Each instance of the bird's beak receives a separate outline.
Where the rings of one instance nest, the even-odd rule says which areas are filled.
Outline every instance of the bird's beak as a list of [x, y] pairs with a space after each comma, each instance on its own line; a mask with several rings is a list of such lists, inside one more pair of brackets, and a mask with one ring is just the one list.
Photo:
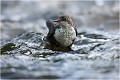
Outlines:
[[59, 22], [60, 20], [61, 19], [58, 19], [54, 20], [54, 22]]

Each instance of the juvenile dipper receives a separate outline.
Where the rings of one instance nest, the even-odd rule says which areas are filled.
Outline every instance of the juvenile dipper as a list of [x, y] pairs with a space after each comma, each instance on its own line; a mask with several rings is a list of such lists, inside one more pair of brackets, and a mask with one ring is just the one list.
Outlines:
[[59, 16], [57, 20], [50, 20], [46, 21], [46, 24], [49, 30], [49, 31], [46, 38], [49, 43], [50, 44], [49, 49], [60, 51], [70, 51], [71, 49], [71, 47], [74, 42], [77, 35], [77, 31], [72, 19], [71, 18], [70, 16], [66, 14], [61, 14], [63, 15]]

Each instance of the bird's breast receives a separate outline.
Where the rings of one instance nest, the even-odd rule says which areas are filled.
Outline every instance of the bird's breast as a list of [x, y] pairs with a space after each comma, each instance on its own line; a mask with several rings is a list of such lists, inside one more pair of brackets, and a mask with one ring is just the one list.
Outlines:
[[65, 25], [67, 26], [61, 27], [60, 28], [55, 30], [54, 36], [56, 40], [57, 41], [62, 45], [68, 47], [66, 46], [70, 46], [73, 42], [76, 37], [76, 33], [74, 29], [74, 28], [69, 25]]

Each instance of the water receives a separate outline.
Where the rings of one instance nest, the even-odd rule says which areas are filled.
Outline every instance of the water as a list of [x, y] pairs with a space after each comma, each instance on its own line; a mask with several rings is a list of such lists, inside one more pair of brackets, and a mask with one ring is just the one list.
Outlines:
[[[113, 1], [107, 1], [101, 0], [100, 4], [99, 2], [98, 4], [99, 0], [93, 1], [49, 1], [51, 2], [45, 1], [24, 1], [18, 0], [20, 1], [2, 1], [1, 8], [1, 27], [0, 25], [1, 31], [1, 54], [0, 59], [1, 65], [0, 63], [1, 71], [1, 78], [4, 79], [99, 79], [118, 80], [119, 78], [119, 63], [120, 51], [119, 46], [120, 48], [119, 42], [120, 44], [119, 35], [119, 11], [118, 2], [117, 0]], [[78, 31], [78, 35], [75, 42], [72, 47], [73, 51], [67, 52], [51, 51], [53, 50], [44, 49], [44, 42], [43, 38], [47, 35], [48, 31], [48, 30], [45, 23], [47, 19], [51, 18], [52, 19], [56, 19], [59, 14], [64, 11], [68, 13], [73, 19], [76, 25]]]

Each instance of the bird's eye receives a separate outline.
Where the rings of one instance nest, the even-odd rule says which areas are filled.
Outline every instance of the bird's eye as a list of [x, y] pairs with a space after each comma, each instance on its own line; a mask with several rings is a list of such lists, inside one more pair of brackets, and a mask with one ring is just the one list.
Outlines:
[[65, 17], [64, 20], [67, 20]]
[[66, 17], [62, 17], [62, 21], [66, 21]]

